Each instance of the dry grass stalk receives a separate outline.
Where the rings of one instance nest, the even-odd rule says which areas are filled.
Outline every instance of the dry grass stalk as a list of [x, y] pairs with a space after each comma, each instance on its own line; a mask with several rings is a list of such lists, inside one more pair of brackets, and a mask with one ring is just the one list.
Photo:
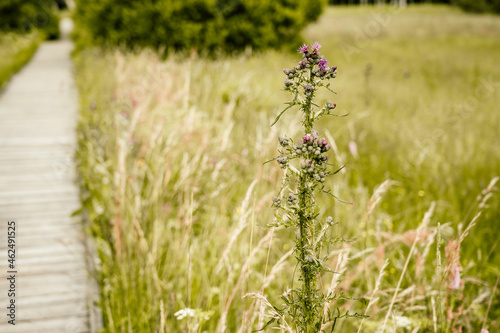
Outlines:
[[270, 228], [267, 232], [265, 236], [261, 239], [257, 245], [253, 250], [250, 255], [247, 259], [242, 269], [239, 277], [236, 284], [233, 288], [232, 292], [229, 298], [226, 303], [220, 319], [218, 324], [216, 332], [224, 332], [223, 329], [225, 327], [227, 314], [238, 289], [246, 274], [250, 266], [251, 262], [253, 258], [266, 242], [270, 241], [274, 232], [274, 228]]
[[417, 230], [417, 236], [416, 236], [409, 253], [402, 272], [392, 299], [386, 316], [384, 322], [382, 330], [383, 333], [386, 326], [388, 318], [390, 314], [402, 282], [404, 276], [414, 251], [415, 247], [420, 235], [420, 231], [428, 225], [432, 216], [434, 212], [435, 206], [435, 202], [432, 202], [430, 208], [425, 214], [423, 220], [421, 224]]
[[[375, 304], [378, 299], [379, 298], [374, 298], [375, 295], [379, 289], [382, 281], [382, 279], [385, 274], [385, 270], [389, 264], [389, 260], [387, 259], [386, 259], [376, 281], [375, 287], [370, 297], [370, 299], [364, 313], [366, 316], [370, 308], [373, 304]], [[358, 329], [358, 333], [360, 333], [365, 318], [362, 318]]]
[[216, 267], [216, 272], [220, 272], [221, 268], [224, 263], [228, 264], [228, 257], [229, 253], [239, 234], [243, 231], [247, 224], [247, 218], [251, 212], [247, 212], [248, 206], [253, 189], [257, 183], [259, 179], [255, 179], [251, 184], [247, 190], [246, 194], [241, 206], [241, 211], [239, 221], [237, 227], [233, 233], [233, 234], [229, 241], [227, 246], [223, 252], [219, 261]]

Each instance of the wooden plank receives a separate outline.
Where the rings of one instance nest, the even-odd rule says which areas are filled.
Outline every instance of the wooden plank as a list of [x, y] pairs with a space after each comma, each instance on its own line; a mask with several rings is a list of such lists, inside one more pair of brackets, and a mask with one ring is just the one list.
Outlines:
[[[56, 228], [60, 226], [69, 226], [75, 224], [81, 225], [82, 223], [78, 217], [70, 218], [70, 214], [66, 211], [59, 214], [55, 213], [50, 216], [39, 217], [39, 218], [31, 216], [31, 217], [16, 218], [17, 223], [23, 232], [25, 228], [29, 228], [28, 230], [35, 232], [40, 229], [47, 229]], [[7, 220], [6, 218], [2, 220]]]
[[55, 219], [65, 219], [70, 217], [72, 211], [65, 207], [59, 207], [59, 209], [50, 210], [46, 211], [23, 211], [17, 212], [14, 217], [13, 214], [8, 214], [0, 210], [0, 219], [6, 220], [7, 219], [12, 219], [14, 218], [18, 220], [22, 223], [28, 224], [32, 221], [39, 221], [42, 223], [53, 221]]
[[78, 262], [80, 257], [82, 257], [82, 253], [65, 254], [65, 253], [54, 254], [50, 256], [26, 257], [24, 254], [24, 251], [20, 252], [17, 260], [17, 264], [19, 272], [24, 267], [30, 266], [35, 264], [40, 265], [46, 265], [49, 272], [50, 272], [50, 267], [55, 264]]
[[69, 151], [59, 151], [58, 153], [48, 150], [44, 152], [42, 148], [37, 150], [25, 150], [21, 153], [19, 152], [15, 153], [11, 152], [1, 153], [2, 157], [2, 162], [1, 166], [5, 168], [6, 171], [13, 170], [22, 165], [30, 166], [34, 169], [46, 165], [50, 166], [59, 163], [63, 163], [74, 166], [73, 157], [73, 153]]
[[80, 204], [77, 198], [66, 198], [62, 201], [54, 201], [49, 199], [44, 200], [40, 198], [40, 201], [24, 202], [15, 202], [7, 204], [0, 202], [0, 212], [4, 215], [9, 216], [7, 215], [15, 216], [18, 214], [22, 214], [22, 212], [31, 209], [35, 210], [39, 212], [49, 212], [55, 210], [59, 210], [64, 207], [69, 214], [80, 207]]
[[38, 170], [34, 171], [29, 171], [23, 172], [19, 171], [11, 172], [8, 176], [4, 175], [0, 175], [0, 184], [5, 180], [7, 182], [18, 182], [22, 184], [30, 182], [48, 181], [53, 184], [58, 182], [65, 181], [74, 182], [74, 175], [71, 173], [66, 173], [64, 172], [60, 173], [54, 172], [54, 170], [42, 172]]
[[[50, 271], [47, 265], [33, 265], [22, 267], [21, 266], [19, 271], [21, 272], [23, 276], [36, 275], [45, 275], [49, 272], [56, 274], [74, 274], [71, 272], [80, 271], [86, 271], [86, 264], [79, 262], [67, 262], [65, 263], [60, 263], [50, 264]], [[5, 295], [0, 295], [0, 301], [4, 296]], [[40, 288], [44, 287], [41, 283]]]
[[[62, 245], [64, 244], [52, 244], [52, 246], [42, 248], [38, 247], [24, 247], [18, 251], [18, 257], [24, 259], [35, 258], [39, 258], [45, 256], [57, 257], [62, 253], [73, 254], [80, 257], [84, 255], [86, 250], [82, 244], [77, 243]], [[6, 249], [4, 246], [0, 251]]]
[[[17, 201], [21, 201], [25, 198], [37, 198], [49, 196], [51, 197], [47, 199], [50, 199], [56, 196], [74, 197], [78, 195], [78, 189], [74, 185], [66, 184], [66, 186], [57, 188], [58, 189], [42, 187], [40, 188], [35, 187], [30, 190], [20, 190], [16, 188], [7, 192], [0, 191], [0, 202], [8, 202], [8, 200]], [[59, 198], [55, 198], [52, 200], [56, 200]]]
[[86, 293], [78, 289], [73, 290], [73, 291], [65, 293], [58, 293], [51, 295], [40, 295], [36, 296], [32, 295], [25, 296], [21, 295], [18, 299], [23, 308], [37, 307], [41, 307], [48, 306], [52, 304], [71, 303], [77, 303], [83, 301], [87, 301], [90, 296]]
[[68, 302], [47, 304], [42, 307], [25, 307], [21, 299], [19, 303], [19, 317], [21, 322], [32, 321], [43, 319], [47, 319], [64, 318], [70, 316], [74, 316], [78, 317], [86, 315], [87, 311], [87, 303], [85, 299], [81, 299], [79, 300], [72, 300]]
[[75, 219], [68, 219], [66, 218], [59, 223], [48, 224], [46, 223], [34, 223], [27, 225], [24, 221], [22, 224], [18, 223], [18, 228], [20, 232], [24, 232], [25, 228], [31, 235], [32, 233], [41, 237], [55, 233], [59, 230], [65, 232], [77, 229], [79, 229], [79, 226], [74, 224], [79, 224], [80, 222]]
[[[87, 275], [83, 272], [71, 272], [67, 274], [52, 274], [24, 276], [22, 272], [18, 272], [16, 283], [18, 287], [16, 294], [17, 298], [23, 297], [27, 298], [39, 295], [43, 295], [49, 293], [46, 291], [52, 288], [55, 290], [60, 287], [60, 293], [64, 290], [73, 290], [77, 289], [77, 286], [86, 286]], [[0, 281], [0, 286], [4, 291], [10, 285], [6, 278], [5, 281]], [[40, 288], [41, 281], [43, 284], [43, 289]], [[30, 292], [34, 290], [34, 293]]]
[[22, 182], [24, 183], [6, 181], [0, 182], [0, 187], [9, 187], [16, 186], [16, 189], [20, 191], [27, 191], [31, 188], [40, 189], [44, 189], [58, 191], [68, 190], [68, 185], [62, 184], [55, 184], [54, 182], [46, 180], [35, 182], [36, 181], [28, 182]]
[[30, 333], [79, 333], [88, 332], [88, 319], [86, 315], [75, 316], [60, 318], [44, 319], [29, 321], [20, 319], [20, 320], [16, 325], [14, 329], [6, 324], [0, 325], [0, 332]]

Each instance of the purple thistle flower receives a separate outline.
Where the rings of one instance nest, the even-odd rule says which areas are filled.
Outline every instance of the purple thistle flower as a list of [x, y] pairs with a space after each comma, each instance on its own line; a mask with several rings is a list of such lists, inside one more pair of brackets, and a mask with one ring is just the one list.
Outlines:
[[303, 44], [299, 49], [299, 53], [303, 53], [304, 54], [309, 52], [309, 46], [305, 44]]
[[312, 46], [312, 51], [313, 53], [317, 53], [320, 50], [322, 46], [317, 42], [315, 42]]
[[324, 71], [326, 68], [328, 64], [328, 60], [324, 59], [322, 59], [320, 60], [318, 65], [320, 69]]

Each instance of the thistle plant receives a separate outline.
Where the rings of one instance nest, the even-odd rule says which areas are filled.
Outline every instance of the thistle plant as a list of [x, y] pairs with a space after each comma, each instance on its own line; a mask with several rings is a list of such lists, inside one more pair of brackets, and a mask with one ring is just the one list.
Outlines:
[[328, 101], [321, 107], [314, 103], [314, 99], [320, 87], [331, 91], [329, 80], [337, 76], [337, 66], [328, 67], [328, 62], [320, 52], [321, 45], [316, 43], [311, 46], [303, 45], [299, 50], [302, 58], [295, 67], [283, 70], [285, 75], [284, 89], [292, 94], [292, 101], [288, 105], [277, 117], [273, 124], [274, 125], [286, 111], [295, 106], [302, 112], [303, 136], [296, 142], [291, 138], [282, 136], [278, 138], [280, 155], [274, 159], [284, 171], [283, 185], [277, 196], [272, 199], [275, 210], [275, 220], [273, 226], [296, 228], [295, 253], [300, 269], [299, 280], [301, 284], [300, 288], [288, 290], [282, 297], [285, 307], [281, 313], [292, 320], [298, 332], [307, 333], [322, 331], [331, 324], [330, 330], [333, 331], [337, 319], [342, 317], [357, 316], [347, 313], [341, 314], [339, 310], [329, 310], [329, 304], [336, 299], [345, 297], [331, 290], [325, 291], [320, 288], [321, 273], [333, 272], [326, 264], [329, 255], [323, 251], [330, 243], [345, 241], [340, 237], [333, 236], [334, 221], [331, 216], [324, 218], [319, 215], [319, 208], [317, 204], [317, 195], [324, 193], [334, 196], [325, 186], [326, 179], [340, 171], [344, 167], [332, 168], [327, 154], [331, 147], [325, 138], [320, 137], [319, 133], [314, 128], [315, 122], [324, 116], [340, 116], [333, 113], [336, 104]]

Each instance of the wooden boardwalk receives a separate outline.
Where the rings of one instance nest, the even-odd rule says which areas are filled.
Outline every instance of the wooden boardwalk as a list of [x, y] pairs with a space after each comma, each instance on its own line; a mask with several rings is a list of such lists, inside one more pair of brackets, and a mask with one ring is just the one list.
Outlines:
[[[76, 144], [75, 129], [77, 121], [77, 111], [78, 99], [72, 75], [72, 64], [70, 58], [71, 42], [67, 40], [43, 43], [29, 64], [16, 75], [0, 94], [0, 217], [1, 221], [0, 242], [0, 332], [37, 332], [64, 333], [91, 332], [91, 296], [86, 262], [87, 254], [85, 237], [80, 219], [71, 217], [72, 212], [79, 208], [78, 188], [75, 184], [75, 171], [73, 156]], [[15, 326], [8, 323], [10, 297], [8, 297], [10, 270], [8, 260], [7, 223], [10, 219], [16, 221], [15, 256]]]

